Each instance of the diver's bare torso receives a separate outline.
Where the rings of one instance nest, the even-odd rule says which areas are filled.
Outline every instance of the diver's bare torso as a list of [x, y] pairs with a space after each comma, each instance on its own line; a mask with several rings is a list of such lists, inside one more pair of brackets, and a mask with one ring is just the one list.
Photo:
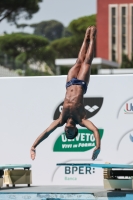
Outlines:
[[86, 117], [86, 113], [84, 108], [83, 99], [83, 90], [82, 86], [78, 85], [73, 85], [67, 88], [65, 97], [64, 101], [63, 108], [61, 116], [61, 121], [65, 123], [67, 120], [68, 119], [74, 119], [72, 120], [76, 123], [74, 124], [78, 124], [82, 126], [82, 119], [85, 119]]

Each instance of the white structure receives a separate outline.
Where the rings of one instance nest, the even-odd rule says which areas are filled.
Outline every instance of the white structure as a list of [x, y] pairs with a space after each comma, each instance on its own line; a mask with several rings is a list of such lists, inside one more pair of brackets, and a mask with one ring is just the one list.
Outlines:
[[54, 74], [50, 68], [47, 64], [46, 62], [41, 62], [37, 61], [39, 62], [29, 62], [28, 65], [29, 63], [29, 68], [31, 68], [31, 69], [39, 71], [48, 73], [52, 75], [54, 75]]
[[[115, 62], [110, 61], [100, 58], [94, 58], [92, 62], [92, 67], [94, 67], [98, 69], [98, 70], [102, 68], [108, 68], [112, 69], [115, 68], [119, 68], [119, 64]], [[69, 58], [67, 59], [56, 59], [55, 62], [56, 68], [56, 72], [59, 76], [60, 72], [60, 66], [66, 66], [71, 67], [76, 63], [76, 59], [78, 58]]]
[[[72, 162], [84, 163], [88, 162], [93, 163], [92, 159], [91, 159], [93, 151], [95, 147], [95, 141], [93, 133], [83, 127], [77, 126], [79, 133], [75, 140], [67, 140], [64, 134], [64, 126], [58, 128], [44, 141], [36, 148], [36, 158], [33, 162], [30, 157], [30, 149], [33, 143], [40, 133], [44, 131], [54, 119], [55, 113], [59, 116], [59, 115], [62, 110], [62, 104], [66, 92], [65, 88], [66, 76], [43, 76], [39, 77], [30, 77], [0, 78], [0, 134], [1, 132], [0, 141], [1, 141], [0, 148], [1, 155], [0, 160], [1, 164], [32, 164], [33, 180], [33, 185], [85, 185], [90, 186], [103, 185], [103, 170], [97, 168], [93, 169], [81, 168], [67, 168], [55, 166], [57, 163]], [[101, 144], [102, 148], [97, 160], [94, 163], [102, 163], [109, 162], [113, 164], [129, 164], [133, 163], [133, 158], [132, 154], [133, 150], [133, 96], [132, 91], [133, 79], [133, 75], [95, 75], [97, 76], [91, 75], [87, 92], [84, 97], [85, 107], [88, 117], [97, 127], [102, 134]]]
[[100, 69], [98, 70], [98, 74], [101, 75], [114, 74], [133, 74], [133, 69], [129, 68], [130, 69]]
[[0, 77], [18, 77], [19, 75], [13, 70], [9, 70], [9, 69], [2, 66], [0, 66]]

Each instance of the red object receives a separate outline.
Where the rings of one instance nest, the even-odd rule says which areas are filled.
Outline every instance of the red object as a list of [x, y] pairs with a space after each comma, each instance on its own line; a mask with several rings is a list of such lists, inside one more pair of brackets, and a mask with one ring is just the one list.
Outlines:
[[[124, 4], [128, 6], [128, 16], [126, 17], [130, 18], [129, 13], [130, 6], [133, 6], [133, 0], [97, 0], [97, 39], [96, 52], [96, 56], [99, 57], [109, 60], [111, 60], [111, 56], [109, 56], [110, 52], [108, 52], [112, 49], [109, 50], [109, 26], [111, 26], [111, 24], [109, 22], [109, 5], [112, 4], [117, 5], [119, 10], [118, 15], [118, 19], [120, 22], [120, 7], [123, 3]], [[132, 52], [132, 47], [130, 48], [132, 38], [130, 37], [128, 38], [127, 36], [127, 41], [126, 41], [128, 45], [127, 53], [130, 58], [131, 50]], [[119, 41], [117, 47], [117, 60], [120, 64], [121, 58], [121, 53], [120, 46], [118, 46], [120, 43], [120, 41]], [[121, 29], [121, 27], [118, 31], [118, 39], [120, 34]], [[131, 21], [129, 20], [127, 21], [131, 23]], [[128, 25], [128, 31], [129, 29], [129, 23]], [[128, 34], [130, 32], [129, 30]]]

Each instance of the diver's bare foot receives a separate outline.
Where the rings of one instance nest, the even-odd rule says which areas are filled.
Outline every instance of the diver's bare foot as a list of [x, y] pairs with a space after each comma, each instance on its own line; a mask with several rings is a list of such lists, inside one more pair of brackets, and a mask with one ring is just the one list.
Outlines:
[[90, 36], [90, 40], [94, 40], [96, 36], [97, 30], [95, 26], [91, 26]]
[[36, 156], [36, 151], [34, 147], [31, 147], [30, 153], [32, 161], [33, 160], [34, 160]]
[[91, 27], [90, 25], [86, 30], [85, 37], [85, 39], [89, 42], [90, 41], [90, 37]]

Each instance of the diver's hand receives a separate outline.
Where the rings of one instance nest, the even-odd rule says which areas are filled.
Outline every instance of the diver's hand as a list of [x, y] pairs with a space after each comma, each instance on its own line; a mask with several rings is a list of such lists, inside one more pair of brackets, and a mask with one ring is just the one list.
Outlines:
[[98, 155], [100, 152], [100, 148], [98, 148], [96, 147], [93, 152], [92, 159], [93, 160], [95, 160], [98, 156]]
[[32, 161], [33, 160], [34, 160], [36, 156], [36, 151], [34, 147], [31, 147], [30, 153]]

